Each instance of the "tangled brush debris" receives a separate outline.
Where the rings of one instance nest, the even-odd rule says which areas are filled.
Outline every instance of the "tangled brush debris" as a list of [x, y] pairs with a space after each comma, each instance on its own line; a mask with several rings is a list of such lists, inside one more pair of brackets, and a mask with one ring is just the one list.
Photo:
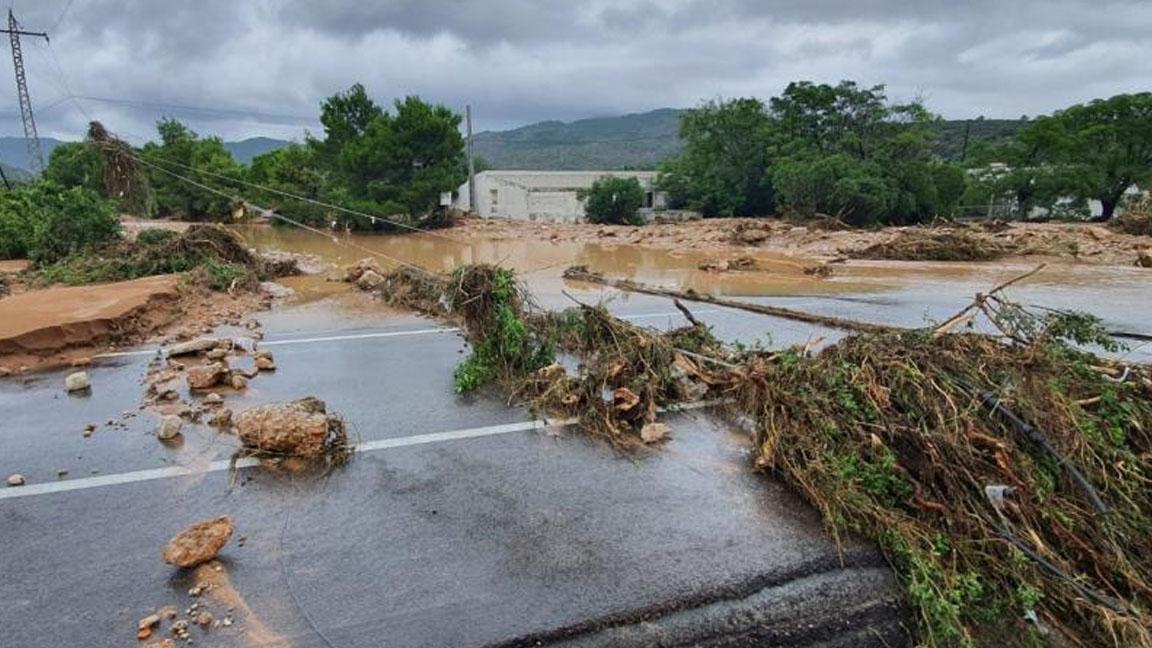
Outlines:
[[1124, 210], [1122, 214], [1111, 221], [1112, 227], [1120, 232], [1133, 235], [1152, 236], [1152, 194], [1144, 194], [1130, 203]]
[[988, 261], [1016, 253], [1017, 249], [1008, 243], [960, 229], [948, 228], [925, 228], [903, 228], [892, 238], [849, 253], [851, 257], [859, 259], [915, 261]]
[[[1003, 297], [1003, 283], [935, 330], [870, 330], [853, 335], [813, 356], [805, 348], [775, 352], [735, 349], [720, 343], [686, 312], [693, 325], [663, 334], [617, 319], [602, 307], [582, 305], [557, 313], [536, 312], [508, 271], [490, 266], [466, 266], [443, 283], [444, 299], [430, 299], [431, 290], [415, 303], [448, 304], [446, 311], [462, 321], [475, 349], [491, 345], [481, 358], [499, 359], [483, 377], [500, 383], [541, 413], [576, 417], [588, 431], [623, 446], [664, 438], [668, 430], [653, 426], [657, 409], [707, 396], [725, 399], [733, 415], [753, 425], [759, 466], [780, 476], [816, 507], [837, 539], [856, 533], [880, 545], [906, 588], [922, 644], [936, 646], [1007, 645], [1081, 645], [1152, 646], [1152, 553], [1147, 550], [1152, 524], [1152, 373], [1082, 351], [1085, 345], [1117, 349], [1096, 320], [1082, 314], [1028, 310]], [[991, 328], [992, 335], [953, 331], [978, 324]], [[558, 355], [580, 361], [576, 372], [552, 360]], [[480, 363], [475, 352], [463, 367]]]
[[294, 260], [268, 261], [248, 248], [237, 234], [219, 225], [197, 224], [180, 233], [162, 232], [132, 241], [121, 241], [106, 247], [67, 258], [36, 273], [36, 280], [49, 283], [83, 284], [101, 281], [118, 281], [168, 273], [191, 272], [200, 282], [217, 290], [255, 290], [261, 280], [298, 273]]

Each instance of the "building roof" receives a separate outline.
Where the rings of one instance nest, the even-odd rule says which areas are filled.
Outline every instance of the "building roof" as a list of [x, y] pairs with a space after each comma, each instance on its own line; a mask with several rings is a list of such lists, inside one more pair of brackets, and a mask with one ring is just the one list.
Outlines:
[[605, 176], [624, 177], [633, 177], [643, 180], [655, 180], [659, 173], [655, 171], [613, 171], [607, 170], [565, 171], [513, 170], [489, 170], [477, 174], [477, 179], [486, 178], [523, 187], [527, 189], [557, 189], [590, 187], [595, 180]]

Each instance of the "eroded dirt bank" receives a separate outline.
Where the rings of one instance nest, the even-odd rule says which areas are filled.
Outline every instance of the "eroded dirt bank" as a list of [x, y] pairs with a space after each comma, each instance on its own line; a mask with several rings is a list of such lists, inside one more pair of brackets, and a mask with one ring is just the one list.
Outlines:
[[267, 306], [273, 298], [264, 292], [232, 295], [211, 291], [188, 283], [177, 275], [162, 275], [128, 281], [70, 287], [62, 286], [28, 291], [0, 300], [0, 377], [54, 366], [87, 364], [92, 355], [162, 337], [167, 341], [185, 340], [225, 323], [237, 323], [244, 314]]
[[585, 224], [561, 224], [479, 219], [467, 219], [450, 231], [455, 237], [477, 240], [511, 240], [571, 243], [575, 242], [620, 243], [660, 249], [710, 251], [719, 255], [746, 253], [751, 249], [809, 258], [876, 258], [869, 249], [916, 237], [958, 236], [975, 247], [988, 250], [988, 258], [930, 259], [924, 260], [989, 260], [993, 258], [1037, 256], [1090, 264], [1132, 266], [1140, 258], [1140, 251], [1152, 248], [1152, 237], [1125, 234], [1101, 225], [1085, 223], [1012, 223], [960, 224], [937, 227], [892, 227], [875, 230], [859, 229], [828, 229], [826, 224], [803, 225], [779, 219], [716, 219], [671, 223], [654, 223], [639, 227]]

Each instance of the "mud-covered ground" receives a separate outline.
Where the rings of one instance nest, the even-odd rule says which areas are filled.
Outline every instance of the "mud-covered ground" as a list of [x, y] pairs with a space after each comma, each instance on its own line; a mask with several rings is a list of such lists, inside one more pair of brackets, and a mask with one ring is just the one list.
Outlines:
[[714, 251], [720, 257], [745, 253], [754, 250], [811, 258], [859, 257], [870, 247], [906, 236], [929, 232], [960, 232], [996, 248], [1009, 250], [1005, 257], [1043, 257], [1099, 265], [1134, 266], [1141, 249], [1152, 248], [1152, 237], [1123, 234], [1100, 224], [1080, 223], [1029, 223], [961, 224], [937, 227], [893, 227], [877, 229], [828, 229], [820, 224], [808, 226], [780, 219], [716, 219], [628, 226], [539, 223], [490, 219], [465, 219], [450, 232], [455, 236], [464, 238], [561, 242], [586, 242], [631, 244], [659, 249]]

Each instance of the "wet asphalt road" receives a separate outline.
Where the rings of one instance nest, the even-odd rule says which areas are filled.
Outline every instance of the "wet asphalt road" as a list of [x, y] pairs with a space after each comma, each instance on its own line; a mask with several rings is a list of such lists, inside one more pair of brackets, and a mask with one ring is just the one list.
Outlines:
[[[156, 420], [148, 414], [120, 418], [139, 404], [151, 352], [105, 359], [92, 368], [93, 393], [73, 398], [62, 393], [63, 371], [0, 382], [0, 473], [22, 472], [30, 485], [0, 492], [0, 646], [133, 645], [136, 620], [162, 605], [188, 606], [192, 576], [161, 563], [158, 553], [168, 538], [191, 522], [219, 515], [233, 516], [237, 534], [221, 555], [225, 570], [254, 618], [237, 613], [236, 626], [192, 634], [197, 645], [394, 646], [531, 645], [567, 641], [580, 645], [707, 645], [719, 637], [753, 644], [828, 645], [903, 641], [895, 586], [880, 556], [868, 546], [834, 547], [814, 514], [784, 487], [750, 471], [747, 439], [699, 411], [668, 415], [675, 438], [662, 448], [627, 458], [566, 428], [528, 429], [529, 415], [489, 395], [462, 399], [452, 392], [452, 370], [465, 348], [462, 338], [437, 323], [407, 315], [322, 317], [291, 308], [262, 316], [279, 370], [254, 379], [247, 395], [227, 398], [233, 407], [316, 394], [345, 417], [363, 448], [348, 466], [322, 479], [243, 469], [235, 479], [210, 461], [228, 459], [235, 441], [197, 426], [186, 426], [183, 445], [164, 446], [151, 437]], [[632, 297], [612, 307], [653, 326], [681, 325], [681, 318], [665, 300]], [[728, 336], [759, 328], [764, 318], [700, 308]], [[197, 474], [147, 479], [151, 470], [176, 465], [190, 466]], [[447, 440], [421, 436], [461, 430], [475, 437]], [[80, 433], [89, 421], [99, 426], [90, 439]], [[106, 419], [124, 420], [125, 429], [106, 427]], [[62, 484], [57, 492], [36, 492], [46, 484]], [[104, 485], [95, 480], [111, 477], [123, 483]]]
[[[237, 536], [221, 555], [227, 573], [252, 614], [232, 627], [193, 634], [197, 645], [396, 646], [534, 645], [553, 642], [584, 646], [717, 645], [718, 636], [740, 645], [898, 645], [904, 641], [894, 582], [874, 549], [850, 544], [837, 551], [810, 510], [779, 484], [749, 471], [747, 438], [699, 412], [669, 415], [675, 438], [659, 449], [627, 459], [567, 428], [532, 429], [528, 415], [490, 395], [463, 399], [452, 392], [451, 372], [466, 347], [458, 335], [429, 320], [383, 311], [343, 312], [324, 302], [261, 316], [280, 370], [253, 380], [248, 394], [227, 398], [233, 407], [314, 394], [345, 416], [365, 452], [325, 479], [273, 474], [258, 468], [242, 469], [234, 483], [214, 460], [228, 459], [234, 440], [191, 425], [181, 446], [163, 446], [152, 437], [155, 420], [147, 414], [127, 417], [124, 430], [103, 424], [137, 409], [151, 352], [102, 360], [91, 370], [94, 386], [91, 396], [71, 398], [61, 390], [64, 371], [0, 381], [0, 474], [23, 472], [30, 486], [0, 492], [0, 646], [133, 645], [135, 621], [160, 605], [189, 605], [190, 576], [159, 561], [165, 540], [193, 520], [227, 514], [236, 520]], [[749, 298], [831, 314], [912, 326], [953, 313], [989, 282], [980, 277], [926, 288], [846, 297]], [[692, 307], [723, 338], [790, 344], [837, 332], [715, 307]], [[665, 299], [636, 295], [615, 297], [612, 310], [658, 328], [684, 323]], [[1149, 290], [1135, 283], [1099, 312], [1112, 327], [1151, 333], [1134, 303]], [[1091, 304], [1090, 289], [1035, 286], [1022, 288], [1020, 296], [1058, 307]], [[144, 480], [147, 471], [174, 465], [190, 466], [196, 474]], [[578, 298], [594, 301], [601, 293], [568, 287]], [[464, 430], [467, 439], [424, 436]], [[91, 439], [81, 435], [85, 422], [99, 425]], [[544, 295], [544, 304], [562, 306], [567, 298]], [[44, 484], [63, 484], [57, 492], [36, 492]], [[91, 481], [105, 476], [121, 479], [113, 486]]]

